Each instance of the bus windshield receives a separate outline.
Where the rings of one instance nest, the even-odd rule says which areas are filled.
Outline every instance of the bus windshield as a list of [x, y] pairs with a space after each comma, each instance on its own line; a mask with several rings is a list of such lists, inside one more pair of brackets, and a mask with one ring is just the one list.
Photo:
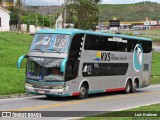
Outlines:
[[64, 53], [68, 53], [68, 48], [70, 47], [68, 47], [70, 40], [70, 35], [58, 34], [36, 34], [33, 41], [31, 46], [30, 51], [47, 52], [53, 52]]
[[27, 68], [27, 72], [26, 70], [27, 76], [28, 79], [43, 80], [41, 79], [48, 81], [64, 81], [64, 73], [60, 71], [60, 63], [61, 63], [63, 59], [51, 58], [41, 58], [31, 57], [28, 59]]

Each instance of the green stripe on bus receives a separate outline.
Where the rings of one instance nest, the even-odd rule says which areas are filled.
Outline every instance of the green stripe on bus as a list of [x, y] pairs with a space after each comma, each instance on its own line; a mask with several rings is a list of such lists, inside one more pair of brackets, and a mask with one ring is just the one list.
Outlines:
[[91, 90], [93, 91], [89, 91], [88, 94], [91, 94], [105, 92], [102, 90]]

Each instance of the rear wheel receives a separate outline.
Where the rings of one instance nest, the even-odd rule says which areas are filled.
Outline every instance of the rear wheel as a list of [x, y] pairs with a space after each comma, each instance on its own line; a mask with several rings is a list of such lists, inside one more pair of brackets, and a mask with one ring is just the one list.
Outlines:
[[80, 98], [78, 99], [84, 99], [88, 97], [88, 89], [86, 85], [84, 84], [82, 84], [80, 88], [79, 94], [80, 93], [78, 97]]
[[138, 84], [137, 81], [134, 81], [133, 85], [132, 83], [132, 87], [131, 92], [134, 93], [137, 91]]
[[125, 91], [123, 91], [127, 94], [131, 92], [131, 89], [132, 85], [130, 81], [127, 81]]

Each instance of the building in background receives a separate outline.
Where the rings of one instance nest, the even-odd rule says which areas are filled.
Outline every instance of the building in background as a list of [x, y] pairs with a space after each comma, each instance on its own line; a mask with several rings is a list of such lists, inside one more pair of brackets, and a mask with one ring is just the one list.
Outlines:
[[0, 7], [0, 31], [9, 31], [10, 29], [9, 23], [10, 19], [10, 11], [7, 10], [2, 7]]
[[56, 25], [56, 29], [59, 29], [57, 28], [62, 29], [63, 27], [63, 18], [62, 14], [57, 18], [56, 22], [55, 27]]

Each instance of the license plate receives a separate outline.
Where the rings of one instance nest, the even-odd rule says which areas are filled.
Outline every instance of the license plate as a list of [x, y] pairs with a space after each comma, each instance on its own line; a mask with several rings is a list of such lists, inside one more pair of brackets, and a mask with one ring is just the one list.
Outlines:
[[45, 91], [43, 90], [38, 90], [38, 93], [43, 94], [45, 94]]

